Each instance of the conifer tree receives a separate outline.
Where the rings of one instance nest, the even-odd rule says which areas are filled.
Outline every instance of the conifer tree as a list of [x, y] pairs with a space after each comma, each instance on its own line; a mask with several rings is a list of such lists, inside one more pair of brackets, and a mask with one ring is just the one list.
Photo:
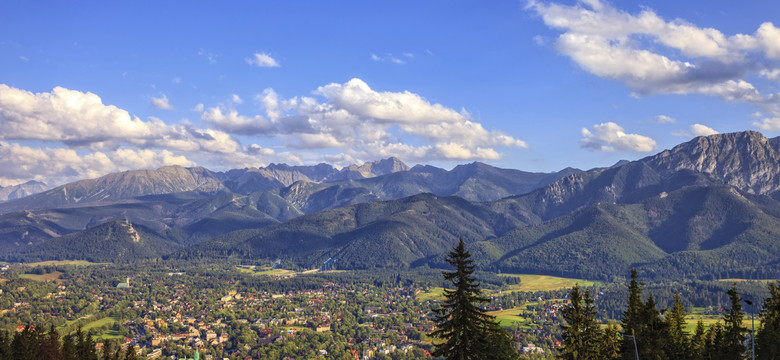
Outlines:
[[39, 341], [41, 344], [41, 356], [45, 359], [60, 360], [62, 356], [62, 353], [59, 334], [54, 326], [55, 325], [51, 325], [47, 336]]
[[731, 308], [724, 315], [724, 325], [722, 351], [725, 359], [742, 359], [746, 351], [745, 342], [747, 338], [746, 334], [747, 330], [743, 325], [744, 314], [742, 311], [742, 307], [741, 303], [742, 299], [737, 292], [736, 282], [728, 292], [731, 302]]
[[455, 267], [455, 271], [443, 273], [444, 278], [454, 284], [454, 290], [444, 290], [445, 301], [439, 309], [435, 309], [437, 328], [430, 335], [436, 338], [443, 339], [444, 343], [437, 345], [432, 356], [458, 360], [473, 359], [503, 359], [514, 357], [514, 354], [504, 354], [503, 349], [511, 349], [511, 343], [509, 337], [505, 335], [506, 330], [497, 325], [493, 317], [487, 314], [486, 310], [478, 306], [479, 303], [489, 302], [488, 298], [481, 296], [480, 285], [472, 275], [475, 268], [469, 252], [465, 250], [465, 245], [461, 239], [454, 250], [450, 252], [446, 260], [449, 264]]
[[620, 356], [620, 346], [619, 329], [616, 323], [610, 322], [604, 330], [599, 351], [602, 355], [604, 359], [618, 359]]
[[761, 320], [756, 337], [756, 357], [759, 359], [780, 359], [780, 280], [777, 284], [773, 283], [769, 284], [770, 297], [765, 299], [763, 309], [761, 313]]
[[128, 344], [126, 353], [125, 354], [124, 360], [135, 360], [137, 359], [135, 346], [131, 344]]
[[707, 336], [705, 328], [702, 320], [698, 320], [696, 328], [691, 340], [690, 349], [690, 358], [695, 359], [701, 359], [705, 358], [706, 347], [707, 341], [706, 336]]
[[631, 280], [629, 286], [629, 292], [627, 308], [624, 312], [621, 321], [622, 330], [626, 334], [633, 334], [633, 338], [624, 336], [621, 348], [622, 359], [632, 360], [637, 356], [634, 354], [635, 350], [634, 341], [638, 342], [636, 348], [640, 347], [637, 337], [644, 332], [644, 305], [641, 296], [642, 292], [641, 283], [637, 281], [638, 275], [636, 269], [631, 269]]
[[562, 314], [564, 321], [562, 325], [563, 331], [562, 335], [563, 341], [563, 348], [561, 352], [558, 356], [559, 359], [574, 360], [600, 360], [604, 358], [599, 350], [602, 349], [603, 334], [599, 327], [596, 317], [597, 313], [588, 289], [582, 296], [578, 285], [575, 285], [569, 295], [570, 304], [563, 309]]
[[681, 302], [679, 291], [675, 295], [673, 306], [666, 314], [665, 323], [666, 321], [666, 351], [669, 359], [687, 359], [690, 355], [690, 340], [685, 328], [686, 324], [685, 317], [685, 309]]
[[78, 358], [76, 351], [75, 345], [73, 341], [73, 337], [71, 335], [67, 335], [63, 337], [62, 352], [62, 360], [77, 360]]
[[0, 359], [11, 359], [11, 337], [7, 331], [0, 331]]

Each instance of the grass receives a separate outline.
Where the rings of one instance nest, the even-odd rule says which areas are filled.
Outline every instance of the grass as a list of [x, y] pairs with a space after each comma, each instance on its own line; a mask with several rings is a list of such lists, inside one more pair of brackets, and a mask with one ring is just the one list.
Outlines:
[[522, 307], [488, 312], [489, 315], [495, 316], [497, 321], [499, 322], [501, 326], [506, 327], [510, 326], [517, 322], [519, 322], [526, 325], [529, 321], [524, 317], [520, 316], [525, 306]]
[[500, 276], [515, 277], [520, 278], [521, 283], [509, 286], [509, 289], [502, 291], [505, 292], [514, 292], [518, 291], [523, 292], [549, 291], [563, 289], [572, 288], [575, 284], [579, 284], [580, 287], [589, 287], [600, 284], [600, 282], [581, 279], [567, 278], [543, 275], [509, 274], [499, 274]]
[[[119, 331], [108, 329], [101, 333], [97, 329], [104, 326], [111, 327], [120, 320], [115, 317], [106, 317], [101, 319], [84, 324], [82, 328], [84, 332], [93, 330], [93, 336], [100, 339], [109, 340], [123, 339], [123, 335]], [[92, 316], [90, 314], [89, 316], [67, 321], [65, 325], [58, 327], [57, 331], [62, 331], [65, 327], [69, 327], [75, 325], [79, 321]], [[75, 330], [71, 331], [75, 333]]]
[[768, 284], [777, 281], [774, 279], [742, 279], [732, 278], [729, 278], [725, 279], [720, 279], [716, 281], [721, 282], [734, 283], [747, 282], [755, 282]]
[[295, 273], [295, 272], [291, 270], [281, 269], [272, 269], [268, 267], [244, 266], [236, 267], [238, 271], [252, 275], [261, 276], [280, 276], [291, 275]]
[[444, 288], [438, 287], [433, 287], [427, 291], [421, 292], [416, 295], [417, 299], [421, 301], [431, 300], [444, 301]]
[[30, 280], [42, 282], [56, 282], [60, 280], [61, 275], [63, 275], [63, 272], [56, 271], [51, 273], [41, 275], [35, 274], [20, 274], [20, 278], [30, 279]]
[[96, 265], [107, 264], [105, 263], [95, 263], [84, 260], [54, 260], [50, 261], [45, 261], [29, 263], [25, 264], [26, 265], [34, 267], [39, 266], [65, 265], [84, 266]]
[[[690, 334], [694, 334], [698, 321], [701, 320], [707, 329], [716, 323], [721, 322], [722, 325], [723, 315], [719, 314], [705, 314], [705, 308], [694, 307], [690, 313], [686, 315], [686, 325], [685, 329]], [[750, 330], [750, 315], [747, 313], [743, 319], [743, 325]], [[755, 319], [757, 325], [760, 321], [760, 317], [756, 316]]]

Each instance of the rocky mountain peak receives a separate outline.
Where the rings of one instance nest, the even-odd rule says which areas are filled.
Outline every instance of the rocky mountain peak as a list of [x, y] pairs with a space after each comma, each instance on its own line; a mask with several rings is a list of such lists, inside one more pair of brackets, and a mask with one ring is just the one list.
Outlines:
[[780, 149], [779, 144], [768, 139], [760, 133], [753, 131], [719, 134], [699, 137], [653, 156], [643, 159], [652, 167], [667, 172], [671, 171], [688, 170], [709, 174], [724, 182], [748, 193], [763, 194], [770, 194], [780, 190]]

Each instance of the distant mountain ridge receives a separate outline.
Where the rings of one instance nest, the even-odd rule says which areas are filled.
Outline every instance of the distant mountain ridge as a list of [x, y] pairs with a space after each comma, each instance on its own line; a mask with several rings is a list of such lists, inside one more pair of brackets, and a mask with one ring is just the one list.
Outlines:
[[[768, 139], [756, 131], [700, 137], [639, 160], [586, 171], [570, 169], [544, 174], [497, 168], [481, 163], [460, 165], [450, 170], [420, 165], [408, 169], [394, 159], [338, 170], [319, 165], [318, 169], [273, 165], [263, 169], [247, 169], [214, 175], [218, 181], [185, 192], [139, 196], [123, 202], [0, 214], [0, 248], [10, 250], [6, 258], [31, 259], [100, 237], [104, 230], [91, 231], [122, 215], [141, 232], [146, 231], [152, 243], [168, 241], [173, 252], [145, 251], [148, 256], [195, 258], [283, 259], [288, 265], [311, 268], [332, 257], [342, 269], [440, 267], [447, 250], [463, 237], [479, 266], [487, 270], [604, 278], [619, 276], [633, 266], [649, 277], [678, 278], [779, 277], [780, 269], [779, 138]], [[262, 174], [265, 170], [277, 174], [272, 177]], [[0, 205], [19, 204], [23, 199]]]
[[10, 186], [0, 187], [0, 202], [14, 200], [18, 199], [34, 194], [42, 192], [50, 188], [44, 183], [32, 180], [21, 184]]

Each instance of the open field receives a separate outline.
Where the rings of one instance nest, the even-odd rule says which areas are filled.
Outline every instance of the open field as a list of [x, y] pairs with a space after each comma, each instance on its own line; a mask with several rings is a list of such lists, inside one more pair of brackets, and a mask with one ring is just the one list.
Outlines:
[[269, 267], [258, 267], [252, 266], [248, 267], [243, 266], [235, 268], [241, 272], [253, 275], [262, 276], [281, 276], [292, 275], [295, 273], [293, 270], [279, 269], [272, 269]]
[[577, 283], [581, 287], [588, 287], [596, 285], [601, 283], [594, 281], [543, 275], [507, 274], [500, 274], [500, 276], [515, 277], [520, 278], [521, 282], [515, 285], [511, 285], [508, 290], [504, 290], [504, 292], [509, 291], [509, 292], [518, 291], [524, 292], [547, 291], [571, 288]]
[[[114, 340], [123, 338], [122, 334], [118, 331], [109, 329], [102, 331], [97, 328], [105, 326], [110, 327], [119, 322], [119, 319], [115, 317], [106, 317], [101, 319], [90, 322], [83, 325], [83, 331], [92, 331], [93, 335], [97, 338], [110, 340]], [[62, 332], [64, 328], [75, 325], [79, 320], [83, 320], [92, 317], [91, 315], [83, 318], [66, 321], [65, 325], [57, 328], [58, 332]], [[75, 330], [71, 331], [75, 333]]]
[[417, 299], [422, 301], [431, 300], [444, 301], [444, 288], [438, 287], [433, 287], [427, 291], [421, 292], [416, 295]]
[[52, 261], [46, 261], [30, 263], [26, 263], [25, 265], [36, 267], [34, 266], [66, 265], [83, 266], [100, 265], [106, 263], [95, 263], [84, 260], [54, 260]]
[[780, 280], [772, 279], [742, 279], [732, 278], [729, 278], [725, 279], [720, 279], [716, 281], [721, 282], [731, 283], [750, 282], [755, 282], [768, 284], [776, 281], [780, 281]]
[[515, 322], [519, 322], [527, 326], [528, 320], [520, 315], [523, 310], [524, 310], [525, 306], [523, 307], [489, 312], [490, 315], [495, 316], [500, 325], [506, 327], [513, 325]]
[[50, 273], [41, 275], [35, 274], [21, 274], [19, 278], [23, 278], [41, 282], [50, 282], [54, 281], [55, 282], [59, 280], [64, 273], [57, 271]]

